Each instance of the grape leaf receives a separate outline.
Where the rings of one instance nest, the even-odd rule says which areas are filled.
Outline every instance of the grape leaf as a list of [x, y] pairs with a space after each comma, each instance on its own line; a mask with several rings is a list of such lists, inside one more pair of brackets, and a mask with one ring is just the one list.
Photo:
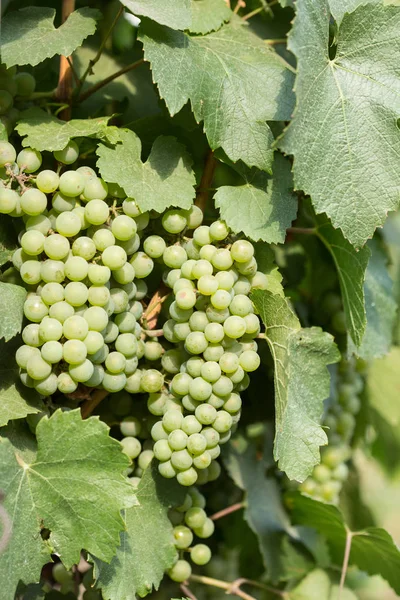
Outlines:
[[387, 270], [387, 257], [383, 248], [376, 239], [372, 239], [368, 245], [371, 251], [371, 256], [366, 271], [364, 287], [365, 300], [366, 322], [365, 332], [358, 350], [355, 349], [358, 356], [366, 360], [380, 357], [388, 353], [391, 347], [393, 330], [397, 307], [393, 294], [393, 282]]
[[165, 571], [175, 563], [177, 558], [177, 552], [173, 542], [172, 525], [168, 517], [168, 510], [173, 506], [179, 506], [183, 501], [186, 491], [175, 481], [167, 481], [159, 475], [157, 465], [154, 461], [144, 474], [137, 489], [138, 505], [123, 511], [123, 515], [126, 525], [126, 530], [121, 535], [121, 544], [110, 564], [106, 564], [98, 559], [94, 558], [96, 586], [102, 589], [102, 593], [105, 600], [135, 600], [136, 596], [145, 597], [155, 586], [157, 590]]
[[190, 28], [189, 28], [191, 32], [199, 34], [205, 34], [220, 28], [224, 22], [229, 21], [232, 16], [232, 12], [228, 6], [225, 0], [191, 0], [192, 16], [192, 22]]
[[400, 374], [399, 370], [400, 360], [400, 347], [393, 347], [388, 355], [371, 362], [368, 371], [367, 385], [369, 402], [384, 419], [393, 426], [400, 425]]
[[220, 211], [222, 217], [234, 233], [243, 233], [254, 241], [262, 240], [268, 243], [283, 243], [286, 236], [286, 230], [295, 218], [297, 211], [297, 199], [293, 192], [293, 183], [290, 162], [278, 153], [275, 153], [271, 177], [266, 173], [253, 169], [244, 169], [240, 172], [246, 184], [239, 186], [225, 186], [219, 187], [214, 197], [216, 206]]
[[282, 281], [283, 278], [275, 261], [275, 256], [271, 247], [263, 242], [258, 242], [253, 244], [255, 249], [255, 255], [257, 262], [258, 270], [268, 276], [267, 289], [274, 294], [278, 294], [284, 296]]
[[67, 412], [57, 410], [50, 418], [44, 417], [39, 421], [36, 431], [38, 446], [37, 454], [33, 462], [27, 463], [17, 450], [8, 455], [8, 462], [0, 461], [0, 480], [5, 490], [11, 513], [20, 515], [18, 519], [14, 519], [15, 526], [21, 533], [10, 548], [0, 558], [13, 565], [16, 577], [24, 580], [24, 562], [20, 560], [11, 561], [10, 557], [19, 555], [23, 549], [35, 523], [35, 536], [40, 538], [39, 529], [41, 525], [51, 531], [49, 541], [67, 568], [78, 562], [82, 547], [104, 560], [111, 561], [119, 541], [119, 534], [125, 527], [119, 511], [136, 503], [134, 491], [123, 474], [130, 462], [122, 452], [120, 443], [108, 436], [108, 427], [95, 416], [83, 421], [79, 409]]
[[40, 115], [35, 110], [35, 116], [23, 118], [16, 124], [16, 129], [20, 136], [26, 136], [22, 141], [22, 145], [26, 147], [31, 147], [41, 151], [55, 151], [64, 149], [71, 139], [78, 137], [94, 137], [107, 140], [112, 136], [111, 141], [115, 142], [119, 141], [119, 136], [115, 137], [115, 129], [107, 125], [111, 117], [102, 117], [94, 119], [73, 119], [67, 122], [58, 119], [42, 111]]
[[101, 14], [98, 10], [85, 7], [72, 12], [66, 21], [57, 30], [54, 26], [54, 21], [56, 14], [56, 10], [48, 7], [31, 6], [15, 11], [8, 12], [2, 20], [2, 43], [1, 47], [2, 61], [9, 67], [16, 65], [24, 65], [28, 64], [34, 66], [48, 58], [58, 55], [69, 56], [77, 47], [81, 45], [84, 39], [95, 32], [96, 26], [96, 20], [100, 18]]
[[329, 4], [331, 12], [334, 17], [339, 24], [345, 14], [346, 13], [350, 13], [357, 9], [360, 5], [373, 4], [377, 4], [382, 3], [382, 0], [329, 0]]
[[327, 444], [327, 437], [320, 424], [323, 408], [323, 402], [329, 395], [329, 386], [330, 378], [327, 366], [338, 361], [340, 356], [332, 336], [315, 327], [306, 329], [301, 328], [299, 320], [290, 307], [286, 299], [266, 291], [255, 290], [252, 294], [252, 299], [266, 327], [266, 338], [274, 361], [276, 424], [276, 432], [274, 450], [274, 458], [278, 461], [279, 467], [291, 479], [302, 481], [310, 474], [315, 464], [319, 463], [319, 446]]
[[0, 267], [10, 261], [14, 252], [17, 248], [16, 238], [16, 234], [13, 229], [12, 223], [10, 218], [3, 214], [0, 220]]
[[33, 390], [23, 385], [19, 379], [19, 369], [15, 361], [15, 351], [21, 344], [20, 338], [16, 338], [11, 342], [6, 344], [4, 340], [0, 341], [0, 427], [5, 426], [10, 420], [23, 418], [30, 414], [38, 413], [42, 407], [42, 403], [38, 394]]
[[147, 17], [159, 23], [170, 27], [174, 29], [186, 29], [190, 27], [192, 21], [191, 0], [120, 0], [120, 2], [136, 15]]
[[330, 218], [334, 227], [342, 229], [346, 238], [355, 246], [360, 247], [373, 235], [375, 228], [382, 225], [389, 211], [396, 209], [399, 203], [400, 173], [397, 167], [400, 150], [400, 137], [396, 120], [400, 115], [400, 11], [396, 8], [371, 5], [361, 6], [353, 13], [345, 15], [338, 30], [337, 51], [334, 59], [329, 58], [329, 17], [328, 0], [315, 3], [299, 0], [293, 29], [289, 37], [289, 47], [298, 58], [298, 73], [296, 83], [297, 103], [293, 119], [284, 136], [281, 146], [285, 152], [294, 155], [294, 185], [311, 196], [314, 207], [318, 213], [325, 212]]
[[372, 527], [356, 532], [351, 532], [346, 524], [340, 511], [334, 506], [313, 500], [298, 493], [291, 493], [288, 498], [288, 504], [292, 509], [292, 515], [294, 522], [309, 526], [314, 528], [325, 536], [328, 542], [334, 564], [342, 565], [346, 542], [347, 532], [352, 536], [349, 564], [353, 564], [370, 575], [379, 574], [389, 583], [396, 593], [400, 593], [400, 553], [389, 534], [383, 529]]
[[108, 182], [118, 183], [125, 191], [129, 197], [133, 197], [142, 211], [155, 210], [161, 212], [171, 205], [186, 209], [190, 208], [195, 194], [195, 179], [191, 166], [191, 160], [184, 146], [173, 137], [167, 136], [160, 136], [155, 141], [147, 161], [143, 163], [141, 159], [141, 141], [134, 132], [127, 130], [120, 130], [122, 143], [110, 148], [100, 144], [97, 150], [98, 158], [97, 165], [103, 178]]
[[310, 573], [295, 587], [288, 593], [287, 600], [357, 600], [357, 596], [348, 588], [343, 588], [339, 596], [339, 586], [332, 584], [330, 577], [326, 572], [320, 569], [316, 569]]
[[246, 492], [245, 519], [257, 537], [264, 562], [270, 580], [274, 582], [278, 581], [283, 571], [282, 558], [280, 551], [285, 532], [290, 531], [290, 522], [283, 508], [279, 486], [275, 478], [265, 476], [265, 466], [263, 461], [257, 459], [257, 451], [255, 445], [249, 445], [243, 453], [239, 451], [234, 444], [230, 444], [229, 449], [224, 456], [224, 464], [237, 485]]
[[3, 307], [8, 307], [3, 312], [0, 322], [0, 339], [3, 338], [7, 341], [9, 340], [21, 332], [24, 315], [23, 308], [27, 293], [23, 287], [13, 284], [0, 282], [0, 305]]
[[320, 217], [317, 222], [317, 234], [331, 254], [336, 267], [339, 279], [347, 328], [352, 339], [357, 347], [361, 344], [366, 327], [366, 317], [364, 287], [365, 274], [370, 256], [370, 249], [366, 246], [357, 252], [354, 248], [344, 237], [340, 230], [335, 230], [326, 218]]
[[204, 36], [193, 36], [166, 28], [145, 20], [142, 24], [141, 30], [145, 59], [151, 63], [153, 78], [171, 115], [175, 114], [190, 100], [197, 122], [204, 121], [204, 129], [212, 149], [223, 148], [229, 158], [235, 162], [240, 159], [249, 166], [256, 166], [264, 170], [271, 170], [273, 154], [271, 146], [274, 137], [265, 120], [285, 120], [290, 118], [293, 106], [293, 76], [286, 63], [259, 38], [244, 26], [235, 24], [226, 25], [218, 31]]

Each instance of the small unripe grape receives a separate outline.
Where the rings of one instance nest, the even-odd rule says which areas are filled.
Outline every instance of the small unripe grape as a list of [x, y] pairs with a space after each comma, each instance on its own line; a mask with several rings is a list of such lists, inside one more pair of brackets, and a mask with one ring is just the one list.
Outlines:
[[57, 151], [53, 153], [56, 160], [64, 164], [71, 164], [76, 161], [79, 155], [79, 147], [75, 142], [71, 140], [65, 147], [63, 150]]
[[42, 163], [42, 157], [40, 152], [31, 148], [25, 148], [21, 150], [17, 156], [16, 161], [21, 170], [23, 170], [27, 173], [32, 173], [39, 169]]
[[0, 167], [4, 167], [5, 165], [14, 163], [16, 159], [16, 153], [15, 149], [12, 144], [6, 141], [0, 141]]

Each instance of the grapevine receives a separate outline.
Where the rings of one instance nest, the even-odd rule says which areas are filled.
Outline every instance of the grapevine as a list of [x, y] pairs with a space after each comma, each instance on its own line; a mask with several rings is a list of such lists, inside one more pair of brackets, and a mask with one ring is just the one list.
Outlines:
[[314, 600], [392, 598], [400, 596], [400, 556], [395, 518], [399, 441], [399, 279], [398, 154], [400, 8], [393, 3], [232, 0], [182, 0], [61, 2], [59, 6], [29, 6], [17, 0], [3, 7], [0, 82], [0, 576], [3, 600], [137, 600], [219, 600], [227, 596], [251, 600]]

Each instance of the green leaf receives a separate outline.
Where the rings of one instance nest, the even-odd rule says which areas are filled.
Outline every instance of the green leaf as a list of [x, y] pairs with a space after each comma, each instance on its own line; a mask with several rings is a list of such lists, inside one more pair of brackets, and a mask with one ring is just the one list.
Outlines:
[[42, 405], [39, 395], [33, 390], [23, 385], [19, 379], [19, 368], [15, 361], [15, 351], [22, 344], [19, 337], [6, 344], [3, 340], [0, 343], [0, 427], [5, 426], [11, 420], [24, 418], [28, 415], [40, 412]]
[[141, 159], [141, 142], [136, 134], [128, 130], [120, 130], [122, 143], [110, 148], [100, 144], [97, 151], [99, 157], [97, 165], [102, 176], [107, 182], [119, 183], [129, 197], [133, 197], [142, 211], [147, 211], [153, 209], [160, 212], [171, 206], [187, 209], [191, 207], [195, 193], [195, 178], [191, 166], [191, 160], [184, 146], [173, 137], [161, 136], [155, 140], [150, 155], [144, 164]]
[[[55, 151], [64, 149], [71, 139], [78, 137], [94, 137], [108, 140], [110, 135], [115, 136], [114, 128], [107, 126], [111, 117], [102, 117], [94, 119], [73, 119], [67, 122], [58, 119], [48, 114], [43, 111], [42, 115], [33, 116], [21, 119], [15, 127], [20, 136], [26, 136], [22, 141], [22, 145], [26, 147], [31, 147], [41, 151]], [[112, 137], [115, 142], [119, 141], [119, 136], [116, 139]]]
[[374, 4], [376, 5], [382, 3], [382, 0], [329, 0], [329, 4], [331, 12], [335, 19], [340, 23], [345, 13], [350, 13], [357, 9], [359, 6], [369, 4]]
[[6, 215], [2, 215], [2, 217], [0, 220], [0, 267], [10, 261], [14, 252], [18, 248], [16, 240], [17, 236], [13, 228], [12, 220]]
[[351, 337], [357, 347], [361, 344], [366, 327], [366, 316], [364, 290], [364, 286], [365, 274], [370, 256], [370, 251], [367, 246], [357, 252], [354, 248], [344, 237], [340, 230], [334, 229], [326, 218], [318, 218], [317, 234], [331, 254], [337, 270], [340, 284], [347, 327]]
[[218, 29], [223, 25], [223, 23], [230, 20], [232, 16], [232, 12], [225, 1], [226, 0], [191, 0], [192, 16], [192, 22], [190, 28], [189, 28], [191, 32], [199, 34], [205, 34]]
[[2, 20], [2, 61], [9, 67], [16, 65], [24, 65], [28, 64], [34, 66], [48, 58], [58, 55], [69, 56], [87, 37], [95, 32], [96, 26], [96, 21], [102, 14], [97, 10], [85, 7], [72, 12], [64, 24], [57, 29], [53, 26], [57, 10], [47, 7], [31, 6], [10, 12]]
[[265, 464], [257, 458], [255, 445], [250, 445], [242, 452], [235, 448], [235, 444], [230, 444], [229, 450], [224, 457], [224, 463], [229, 473], [237, 485], [246, 492], [245, 519], [258, 538], [259, 545], [269, 577], [273, 582], [277, 582], [282, 574], [283, 568], [280, 548], [285, 534], [290, 528], [290, 523], [283, 507], [279, 485], [275, 478], [265, 476]]
[[109, 565], [95, 558], [95, 572], [96, 586], [102, 589], [102, 593], [105, 600], [135, 600], [136, 596], [145, 597], [155, 586], [157, 590], [165, 571], [175, 563], [177, 558], [177, 552], [173, 542], [172, 525], [168, 517], [168, 511], [171, 507], [179, 505], [183, 502], [185, 491], [177, 482], [164, 479], [159, 475], [157, 465], [154, 461], [144, 474], [137, 489], [138, 505], [123, 511], [123, 515], [126, 525], [126, 530], [121, 535], [121, 544]]
[[302, 330], [299, 320], [290, 307], [286, 299], [266, 291], [255, 290], [252, 294], [252, 299], [266, 327], [266, 337], [274, 362], [276, 425], [276, 433], [274, 451], [275, 460], [279, 461], [279, 467], [291, 479], [302, 481], [310, 474], [313, 468], [319, 461], [319, 447], [327, 443], [327, 436], [320, 424], [323, 408], [323, 402], [329, 395], [330, 378], [327, 365], [337, 362], [341, 358], [332, 336], [315, 327]]
[[50, 543], [67, 568], [78, 562], [83, 548], [104, 560], [111, 561], [119, 542], [119, 535], [125, 526], [120, 514], [121, 509], [133, 505], [136, 500], [133, 489], [123, 474], [130, 462], [122, 452], [120, 443], [108, 436], [109, 428], [95, 416], [83, 421], [79, 409], [67, 412], [57, 410], [49, 419], [45, 417], [40, 420], [36, 430], [38, 445], [36, 457], [27, 463], [16, 448], [12, 453], [6, 442], [8, 459], [0, 462], [0, 478], [11, 512], [18, 515], [13, 524], [21, 534], [13, 538], [13, 543], [0, 558], [7, 565], [13, 564], [16, 578], [24, 579], [25, 568], [22, 558], [28, 538], [40, 538], [40, 525], [50, 530]]
[[24, 315], [23, 308], [27, 293], [25, 289], [17, 285], [0, 282], [0, 305], [7, 308], [3, 312], [0, 322], [0, 339], [4, 338], [6, 342], [21, 332]]
[[316, 569], [307, 575], [301, 582], [301, 583], [288, 593], [288, 600], [357, 600], [357, 596], [348, 588], [344, 588], [339, 595], [339, 586], [332, 583], [328, 574], [324, 571], [320, 569]]
[[274, 294], [284, 296], [284, 292], [282, 282], [283, 278], [275, 261], [275, 255], [270, 245], [263, 242], [257, 242], [253, 244], [255, 251], [255, 255], [257, 262], [258, 270], [268, 276], [267, 290]]
[[372, 361], [369, 367], [367, 380], [368, 398], [370, 404], [387, 422], [393, 426], [400, 425], [400, 374], [399, 370], [400, 360], [400, 348], [396, 346], [391, 349], [390, 353], [382, 358]]
[[[352, 539], [349, 564], [353, 564], [370, 575], [379, 574], [392, 586], [396, 593], [400, 593], [400, 553], [389, 534], [383, 529], [371, 527], [361, 531], [351, 533]], [[334, 564], [342, 565], [348, 529], [339, 510], [334, 506], [322, 503], [296, 493], [289, 494], [288, 502], [292, 509], [292, 516], [294, 521], [314, 528], [325, 536], [328, 542]]]
[[400, 140], [396, 120], [400, 115], [400, 74], [398, 67], [400, 60], [400, 12], [397, 8], [374, 5], [361, 6], [354, 12], [344, 16], [339, 28], [336, 55], [334, 59], [329, 58], [329, 13], [328, 0], [312, 3], [300, 0], [296, 3], [297, 11], [294, 26], [289, 38], [289, 47], [298, 58], [298, 73], [296, 83], [297, 103], [293, 119], [287, 130], [282, 143], [283, 151], [294, 155], [294, 185], [311, 196], [316, 213], [325, 212], [330, 218], [334, 227], [342, 229], [346, 238], [355, 246], [361, 246], [385, 220], [388, 212], [396, 209], [399, 203], [400, 172], [397, 166], [400, 153]]
[[220, 209], [221, 216], [234, 233], [243, 233], [254, 241], [262, 240], [268, 243], [283, 243], [286, 236], [286, 230], [295, 218], [297, 211], [297, 197], [292, 193], [293, 185], [290, 162], [279, 154], [275, 153], [271, 176], [261, 171], [244, 169], [241, 174], [246, 184], [239, 186], [225, 186], [219, 187], [214, 197], [216, 207]]
[[123, 5], [136, 15], [147, 17], [159, 23], [170, 27], [174, 29], [188, 29], [192, 23], [191, 0], [120, 0]]
[[368, 243], [371, 255], [366, 272], [364, 285], [366, 320], [366, 327], [362, 342], [357, 352], [358, 356], [366, 360], [380, 357], [388, 353], [391, 346], [397, 307], [393, 292], [393, 282], [387, 270], [387, 257], [384, 249], [375, 238]]
[[265, 120], [285, 120], [290, 118], [293, 105], [292, 85], [294, 77], [285, 62], [260, 39], [245, 26], [234, 24], [226, 25], [217, 32], [195, 37], [144, 20], [141, 29], [141, 39], [144, 44], [145, 59], [150, 62], [154, 79], [171, 115], [175, 114], [190, 100], [197, 122], [204, 121], [204, 129], [212, 149], [223, 148], [229, 158], [235, 162], [240, 159], [248, 165], [269, 171], [272, 167], [273, 153], [271, 146], [274, 137]]

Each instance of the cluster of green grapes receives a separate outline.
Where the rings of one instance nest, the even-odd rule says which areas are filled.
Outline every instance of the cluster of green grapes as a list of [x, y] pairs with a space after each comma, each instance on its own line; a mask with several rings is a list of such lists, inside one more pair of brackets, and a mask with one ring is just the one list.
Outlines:
[[337, 399], [329, 405], [323, 424], [327, 428], [328, 446], [321, 451], [321, 463], [315, 467], [311, 476], [299, 486], [300, 491], [324, 502], [337, 503], [342, 486], [348, 475], [348, 467], [346, 463], [351, 458], [351, 443], [354, 433], [356, 422], [356, 416], [360, 409], [361, 402], [359, 396], [363, 389], [364, 384], [362, 375], [358, 372], [354, 361], [342, 361], [339, 366], [337, 392]]
[[0, 65], [0, 120], [4, 127], [8, 135], [10, 135], [18, 119], [19, 111], [15, 104], [15, 100], [24, 100], [30, 97], [34, 91], [36, 86], [35, 78], [29, 72], [17, 72], [16, 66], [8, 69], [4, 65]]
[[[76, 170], [67, 170], [60, 175], [54, 170], [40, 170], [42, 154], [29, 148], [23, 149], [17, 156], [14, 147], [6, 141], [0, 145], [0, 165], [7, 169], [0, 190], [0, 212], [21, 217], [24, 223], [19, 239], [21, 246], [13, 255], [13, 265], [30, 291], [24, 304], [24, 314], [30, 322], [21, 333], [24, 343], [18, 350], [16, 356], [22, 382], [45, 396], [59, 391], [65, 394], [73, 394], [80, 382], [89, 387], [101, 387], [110, 392], [116, 392], [128, 385], [129, 378], [136, 370], [143, 348], [139, 321], [143, 309], [140, 301], [147, 292], [147, 284], [136, 285], [133, 279], [140, 280], [142, 268], [139, 232], [149, 220], [141, 217], [134, 200], [125, 199], [119, 212], [106, 199], [112, 192], [90, 167], [80, 167]], [[78, 158], [78, 147], [72, 141], [63, 152], [55, 152], [55, 158], [62, 164], [70, 164]], [[52, 209], [48, 210], [50, 193]]]

